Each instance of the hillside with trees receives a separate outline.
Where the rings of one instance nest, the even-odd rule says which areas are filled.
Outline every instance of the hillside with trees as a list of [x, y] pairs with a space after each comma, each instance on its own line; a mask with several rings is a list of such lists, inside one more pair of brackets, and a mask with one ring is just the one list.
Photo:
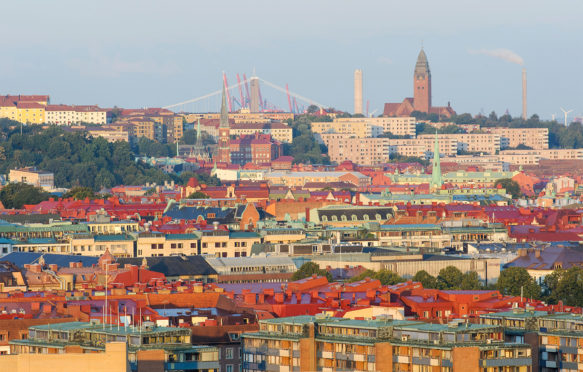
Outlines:
[[41, 126], [22, 126], [22, 135], [20, 124], [3, 118], [0, 122], [0, 174], [8, 174], [10, 169], [32, 166], [54, 173], [55, 179], [55, 186], [71, 188], [77, 186], [88, 187], [96, 191], [102, 188], [107, 188], [117, 185], [127, 185], [144, 184], [148, 182], [155, 182], [159, 184], [172, 178], [168, 175], [144, 163], [135, 161], [136, 151], [126, 142], [109, 143], [104, 138], [92, 138], [86, 134], [67, 132], [61, 128], [52, 126], [45, 129]]

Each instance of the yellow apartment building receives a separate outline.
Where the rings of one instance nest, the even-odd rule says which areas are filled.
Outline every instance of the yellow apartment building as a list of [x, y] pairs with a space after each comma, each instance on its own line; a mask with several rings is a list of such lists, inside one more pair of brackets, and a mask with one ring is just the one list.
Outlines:
[[223, 230], [214, 230], [210, 231], [204, 231], [201, 240], [201, 254], [214, 255], [218, 257], [246, 257], [251, 255], [251, 251], [253, 244], [261, 242], [261, 238], [257, 233], [238, 231], [230, 232]]
[[141, 233], [137, 239], [137, 257], [158, 257], [182, 255], [189, 256], [198, 254], [198, 243], [200, 239], [200, 234], [169, 234]]
[[115, 235], [101, 235], [77, 234], [75, 235], [70, 235], [70, 254], [73, 254], [87, 256], [102, 256], [107, 249], [114, 257], [134, 257], [134, 246], [135, 240], [131, 236], [123, 234]]
[[131, 232], [135, 232], [139, 231], [139, 223], [136, 221], [131, 221], [118, 221], [96, 222], [91, 222], [87, 223], [88, 228], [90, 233], [99, 235], [104, 234], [122, 234]]
[[17, 112], [17, 121], [27, 124], [41, 124], [45, 122], [45, 106], [42, 105], [35, 102], [18, 102], [16, 106]]

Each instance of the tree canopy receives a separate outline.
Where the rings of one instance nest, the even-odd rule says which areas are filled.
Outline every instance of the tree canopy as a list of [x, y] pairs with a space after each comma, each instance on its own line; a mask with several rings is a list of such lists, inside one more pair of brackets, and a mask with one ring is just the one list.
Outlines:
[[29, 184], [23, 183], [11, 183], [0, 189], [0, 200], [6, 209], [11, 209], [13, 208], [18, 209], [22, 208], [26, 204], [37, 204], [50, 198], [50, 194], [39, 188]]
[[376, 279], [380, 281], [382, 285], [392, 285], [403, 282], [406, 280], [394, 272], [389, 270], [385, 270], [375, 271], [369, 269], [356, 276], [352, 277], [348, 282], [354, 282], [366, 279], [367, 277], [372, 279]]
[[121, 141], [110, 143], [103, 138], [93, 138], [84, 133], [74, 133], [66, 132], [61, 128], [52, 125], [46, 129], [38, 125], [30, 125], [23, 127], [23, 134], [13, 124], [18, 123], [7, 120], [0, 120], [0, 146], [6, 160], [0, 162], [0, 173], [6, 173], [10, 170], [27, 166], [35, 166], [41, 169], [54, 173], [55, 186], [69, 188], [77, 186], [87, 187], [96, 190], [122, 184], [127, 185], [155, 182], [160, 184], [172, 177], [159, 170], [141, 162], [135, 160], [136, 151], [144, 151], [144, 145], [154, 147], [153, 143], [143, 140], [138, 141], [138, 149], [132, 149], [129, 143]]
[[331, 283], [333, 279], [332, 276], [328, 271], [321, 269], [316, 263], [310, 262], [305, 262], [292, 276], [292, 280], [294, 281], [310, 277], [315, 274], [319, 276], [325, 276]]
[[95, 199], [97, 197], [94, 191], [94, 190], [89, 187], [84, 187], [78, 186], [72, 188], [67, 192], [63, 195], [63, 198], [73, 198], [76, 200], [82, 200], [87, 198], [91, 199]]
[[510, 267], [501, 271], [500, 276], [496, 284], [496, 287], [502, 294], [514, 296], [520, 296], [522, 287], [522, 294], [527, 298], [539, 299], [541, 292], [541, 288], [531, 276], [526, 269], [519, 267]]
[[505, 189], [508, 194], [510, 194], [513, 199], [517, 199], [521, 197], [523, 195], [519, 184], [515, 181], [509, 178], [506, 178], [502, 179], [497, 179], [494, 185], [496, 187], [499, 185]]
[[[309, 115], [299, 115], [293, 120], [289, 120], [288, 123], [293, 128], [293, 139], [291, 144], [284, 146], [284, 151], [285, 155], [293, 156], [295, 163], [330, 164], [328, 156], [326, 155], [327, 151], [326, 146], [318, 144], [311, 130], [311, 123], [317, 118]], [[322, 121], [326, 120], [331, 121], [329, 117], [325, 116], [323, 117], [318, 117], [317, 120]]]

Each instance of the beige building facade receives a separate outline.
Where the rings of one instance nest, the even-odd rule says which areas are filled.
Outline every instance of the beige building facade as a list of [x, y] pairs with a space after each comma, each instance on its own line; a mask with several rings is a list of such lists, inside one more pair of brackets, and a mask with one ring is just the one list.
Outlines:
[[495, 128], [484, 128], [490, 133], [499, 135], [501, 139], [502, 147], [503, 148], [509, 147], [514, 148], [520, 145], [524, 145], [530, 147], [535, 150], [549, 149], [548, 138], [548, 128], [513, 128], [497, 127]]
[[54, 189], [54, 174], [46, 171], [38, 170], [34, 167], [27, 167], [25, 168], [10, 170], [9, 174], [9, 178], [10, 182], [17, 183], [21, 182], [45, 189]]

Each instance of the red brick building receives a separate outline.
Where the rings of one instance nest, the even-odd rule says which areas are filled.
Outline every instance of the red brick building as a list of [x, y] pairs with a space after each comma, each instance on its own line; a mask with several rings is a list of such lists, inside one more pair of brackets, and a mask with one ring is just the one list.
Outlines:
[[231, 163], [244, 165], [248, 163], [259, 164], [270, 163], [281, 155], [281, 145], [278, 141], [274, 141], [270, 135], [256, 133], [253, 135], [243, 135], [236, 139], [230, 141], [230, 151]]
[[456, 113], [450, 105], [443, 107], [436, 107], [432, 106], [432, 98], [431, 73], [426, 55], [423, 49], [419, 53], [414, 72], [413, 86], [414, 90], [414, 98], [405, 98], [402, 103], [385, 103], [384, 110], [384, 116], [411, 116], [412, 111], [417, 111], [446, 117], [450, 117]]

